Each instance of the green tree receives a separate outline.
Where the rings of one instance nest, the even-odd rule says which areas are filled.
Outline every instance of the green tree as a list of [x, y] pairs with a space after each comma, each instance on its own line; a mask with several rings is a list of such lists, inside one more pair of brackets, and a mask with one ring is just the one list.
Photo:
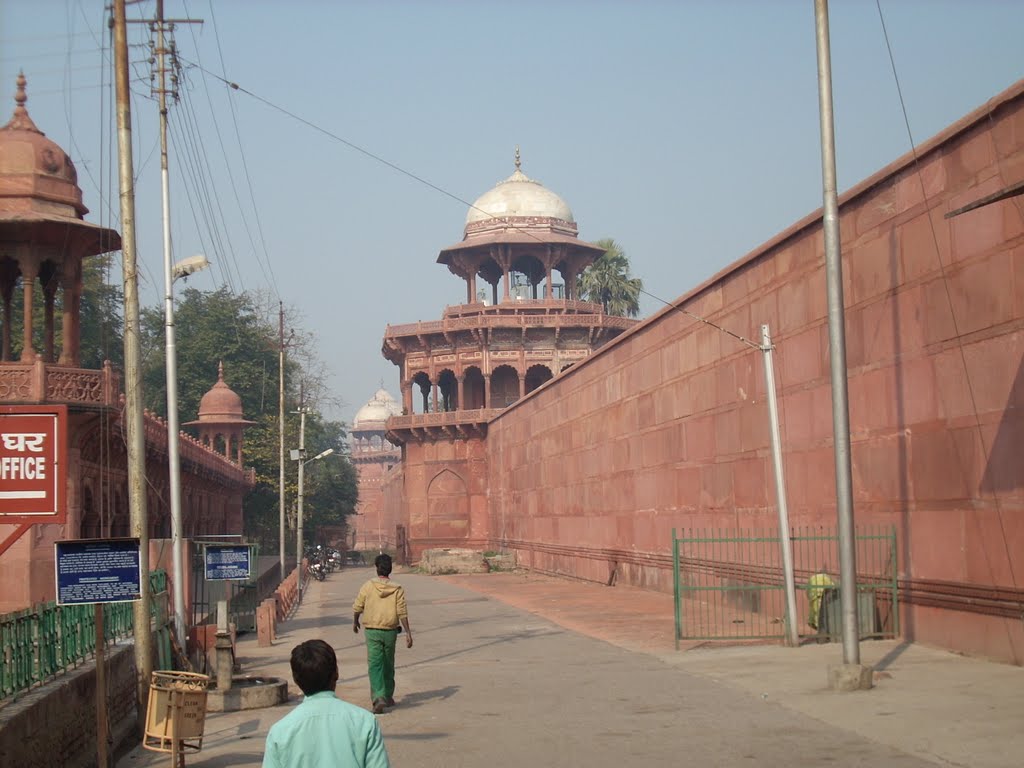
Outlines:
[[123, 289], [109, 278], [114, 256], [108, 253], [84, 260], [83, 269], [83, 293], [80, 306], [80, 359], [82, 368], [99, 369], [105, 360], [110, 360], [117, 369], [123, 368]]
[[[217, 381], [218, 364], [223, 362], [225, 383], [241, 397], [244, 418], [257, 422], [245, 431], [243, 463], [255, 471], [256, 485], [244, 501], [244, 527], [248, 539], [275, 550], [279, 531], [279, 431], [278, 427], [279, 335], [276, 313], [270, 318], [257, 297], [223, 288], [208, 293], [189, 288], [179, 294], [175, 310], [175, 335], [180, 418], [183, 423], [197, 417], [201, 398]], [[307, 473], [304, 504], [304, 527], [312, 533], [311, 521], [316, 524], [341, 524], [345, 516], [354, 512], [357, 489], [354, 470], [347, 459], [345, 425], [324, 420], [308, 393], [320, 391], [318, 386], [308, 385], [302, 388], [307, 410], [305, 439], [308, 457], [332, 447], [340, 456], [315, 463], [328, 465]], [[142, 310], [143, 383], [146, 406], [160, 415], [166, 414], [165, 326], [163, 305]], [[285, 450], [298, 447], [298, 382], [319, 380], [319, 364], [313, 353], [315, 344], [307, 343], [298, 355], [289, 348], [285, 369]], [[290, 536], [294, 534], [294, 503], [297, 497], [297, 468], [286, 452], [285, 478]], [[295, 338], [309, 340], [309, 334], [297, 333]]]
[[[105, 360], [110, 360], [116, 368], [121, 368], [123, 360], [123, 293], [120, 287], [109, 280], [109, 272], [115, 255], [109, 253], [87, 258], [82, 263], [82, 278], [83, 288], [79, 314], [80, 328], [79, 351], [81, 368], [100, 369]], [[23, 346], [23, 283], [20, 278], [12, 294], [12, 311], [11, 338], [13, 359], [19, 359]], [[41, 352], [44, 347], [45, 313], [45, 298], [37, 280], [33, 296], [33, 348]], [[54, 355], [59, 356], [63, 346], [63, 318], [64, 292], [57, 290], [54, 308]]]
[[611, 237], [597, 241], [596, 245], [604, 249], [605, 253], [582, 272], [579, 281], [580, 295], [584, 300], [601, 304], [607, 314], [619, 316], [637, 317], [640, 311], [639, 297], [643, 287], [642, 279], [630, 277], [630, 262], [623, 249]]

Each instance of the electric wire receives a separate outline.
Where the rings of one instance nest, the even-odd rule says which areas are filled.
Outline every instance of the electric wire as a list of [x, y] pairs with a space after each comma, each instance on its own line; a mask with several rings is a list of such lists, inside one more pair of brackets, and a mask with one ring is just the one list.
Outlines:
[[[880, 0], [875, 1], [894, 79], [911, 150], [916, 174], [920, 185], [934, 250], [955, 335], [957, 349], [971, 401], [975, 428], [982, 446], [983, 455], [991, 457], [990, 448], [981, 423], [975, 390], [975, 385], [965, 353], [963, 339], [952, 298], [947, 269], [943, 261], [937, 234], [929, 207], [927, 192], [899, 78]], [[1006, 532], [1003, 511], [998, 491], [992, 488], [992, 496], [996, 509], [1008, 569], [1014, 588], [1019, 588]], [[1007, 625], [1006, 630], [1011, 647], [1015, 645], [1012, 633]], [[1024, 609], [1020, 615], [1024, 622]]]
[[[235, 200], [254, 254], [275, 297], [280, 299], [277, 289], [277, 283], [262, 226], [262, 221], [257, 204], [246, 153], [240, 149], [244, 146], [233, 99], [228, 94], [227, 103], [231, 111], [236, 141], [249, 193], [249, 198], [260, 246], [258, 249], [253, 236], [253, 231], [239, 197], [237, 186], [232, 169], [207, 81], [204, 77], [202, 81], [210, 116], [213, 122]], [[226, 69], [213, 3], [211, 0], [209, 8], [222, 71]], [[194, 27], [190, 27], [198, 62], [202, 62], [201, 55]], [[185, 2], [186, 14], [189, 3]]]
[[215, 187], [212, 181], [207, 178], [206, 171], [209, 167], [202, 150], [198, 133], [186, 106], [183, 112], [173, 111], [175, 119], [168, 122], [177, 130], [172, 135], [177, 152], [187, 163], [174, 164], [190, 174], [195, 195], [199, 203], [201, 216], [212, 245], [213, 261], [225, 284], [235, 293], [236, 282], [240, 277], [237, 263], [228, 238], [222, 233], [220, 223], [224, 218]]
[[184, 122], [189, 140], [194, 150], [197, 161], [201, 161], [199, 166], [203, 171], [201, 176], [206, 186], [206, 197], [217, 222], [221, 222], [224, 230], [223, 237], [217, 229], [217, 240], [222, 261], [225, 265], [225, 272], [230, 273], [229, 266], [234, 268], [234, 279], [228, 278], [228, 284], [232, 286], [232, 292], [237, 293], [236, 285], [244, 287], [243, 275], [232, 239], [228, 233], [228, 224], [218, 187], [209, 171], [212, 166], [201, 131], [189, 89], [182, 89], [183, 96], [181, 102], [183, 106]]
[[[396, 164], [281, 106], [241, 86], [232, 80], [207, 70], [198, 63], [183, 58], [182, 61], [200, 71], [206, 75], [222, 82], [232, 89], [240, 92], [300, 123], [368, 157], [469, 208], [477, 211], [491, 218], [498, 218], [458, 195]], [[749, 346], [760, 349], [759, 345], [704, 318], [656, 296], [648, 291], [641, 289], [642, 293], [696, 320], [731, 336]], [[533, 233], [523, 232], [539, 242], [544, 242]]]

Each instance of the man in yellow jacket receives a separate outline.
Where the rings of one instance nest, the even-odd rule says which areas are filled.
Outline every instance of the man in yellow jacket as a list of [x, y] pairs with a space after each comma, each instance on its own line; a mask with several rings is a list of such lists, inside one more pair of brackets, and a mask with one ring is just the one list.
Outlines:
[[390, 579], [392, 560], [388, 554], [380, 554], [375, 560], [377, 577], [369, 580], [362, 585], [353, 605], [353, 633], [359, 633], [361, 616], [366, 643], [373, 712], [380, 715], [388, 707], [394, 706], [395, 674], [395, 654], [397, 634], [404, 629], [407, 647], [412, 648], [413, 640], [409, 623], [404, 588]]

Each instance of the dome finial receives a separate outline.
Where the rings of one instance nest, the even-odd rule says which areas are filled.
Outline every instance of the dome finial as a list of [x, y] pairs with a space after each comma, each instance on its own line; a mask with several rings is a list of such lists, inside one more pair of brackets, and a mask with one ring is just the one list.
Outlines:
[[17, 89], [15, 99], [18, 108], [24, 109], [24, 106], [27, 100], [27, 97], [25, 88], [27, 81], [24, 75], [23, 70], [19, 70], [19, 74], [17, 80]]
[[223, 383], [223, 362], [222, 360], [218, 362], [218, 381]]
[[515, 145], [515, 167], [517, 171], [521, 170], [521, 160], [520, 149], [519, 145]]
[[27, 81], [22, 70], [20, 70], [16, 81], [17, 87], [15, 98], [16, 105], [11, 120], [3, 127], [4, 129], [27, 130], [42, 134], [33, 122], [29, 116], [25, 105], [27, 101], [26, 86]]

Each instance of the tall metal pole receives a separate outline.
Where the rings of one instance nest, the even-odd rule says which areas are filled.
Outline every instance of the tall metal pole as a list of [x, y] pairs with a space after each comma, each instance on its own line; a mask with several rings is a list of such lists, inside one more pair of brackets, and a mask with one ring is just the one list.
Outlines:
[[833, 105], [827, 0], [815, 0], [815, 11], [822, 163], [825, 255], [834, 441], [834, 452], [838, 525], [843, 657], [844, 664], [860, 665], [856, 590], [856, 566], [850, 448], [850, 437], [845, 339], [844, 303], [835, 155]]
[[160, 81], [158, 90], [160, 123], [162, 209], [165, 292], [165, 365], [167, 408], [167, 427], [169, 482], [169, 494], [172, 547], [173, 625], [179, 648], [187, 648], [184, 593], [184, 537], [182, 516], [179, 444], [179, 420], [173, 291], [174, 278], [171, 239], [167, 128], [166, 80], [163, 0], [156, 0], [157, 57]]
[[152, 670], [152, 646], [150, 609], [151, 595], [149, 576], [149, 537], [145, 490], [145, 464], [144, 421], [141, 379], [140, 325], [135, 225], [134, 184], [131, 138], [130, 94], [125, 0], [114, 0], [114, 55], [119, 167], [119, 192], [122, 235], [124, 315], [125, 408], [123, 416], [127, 451], [127, 476], [131, 531], [140, 541], [140, 599], [133, 604], [137, 723], [140, 732], [144, 732], [149, 683]]
[[774, 378], [773, 351], [768, 324], [761, 325], [763, 358], [765, 372], [767, 400], [769, 413], [772, 454], [777, 503], [786, 605], [787, 626], [786, 631], [788, 644], [794, 647], [799, 646], [793, 556], [783, 467], [776, 391]]
[[283, 302], [279, 302], [279, 465], [279, 556], [282, 581], [286, 573], [285, 528], [285, 397], [284, 351], [285, 347], [284, 338], [284, 317]]
[[305, 414], [307, 410], [301, 405], [299, 409], [300, 419], [299, 452], [298, 469], [297, 510], [297, 534], [296, 557], [300, 588], [302, 584], [303, 576], [301, 568], [304, 551], [303, 532], [303, 514], [304, 480], [305, 449], [304, 442]]

